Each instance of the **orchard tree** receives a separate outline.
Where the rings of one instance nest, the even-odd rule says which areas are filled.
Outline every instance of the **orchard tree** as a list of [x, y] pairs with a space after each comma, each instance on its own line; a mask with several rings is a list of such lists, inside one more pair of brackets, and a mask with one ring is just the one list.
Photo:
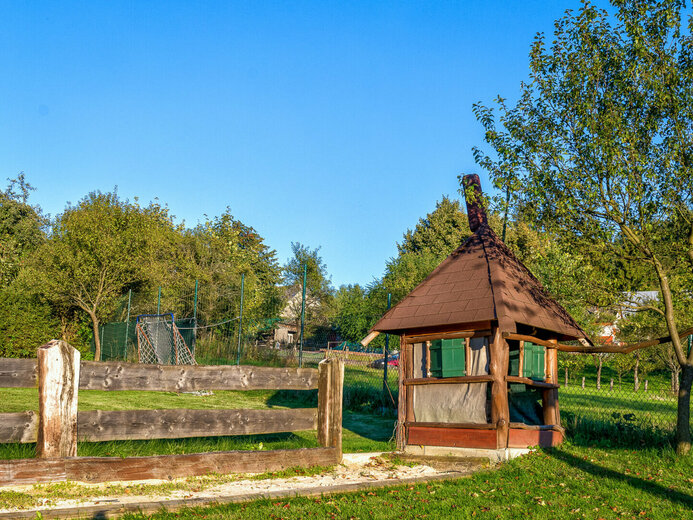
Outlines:
[[52, 222], [50, 239], [35, 252], [30, 271], [27, 276], [54, 306], [66, 312], [76, 307], [88, 315], [92, 325], [95, 345], [95, 359], [100, 360], [101, 347], [99, 333], [99, 324], [115, 307], [124, 292], [145, 282], [148, 276], [148, 269], [158, 253], [158, 248], [152, 246], [163, 230], [171, 225], [166, 213], [162, 213], [156, 204], [146, 208], [120, 199], [116, 193], [92, 192], [76, 205], [69, 207]]
[[623, 275], [614, 280], [605, 272], [606, 289], [617, 298], [621, 291], [634, 289], [628, 283], [643, 276], [656, 285], [661, 295], [661, 306], [642, 304], [633, 306], [659, 315], [672, 339], [672, 347], [681, 370], [675, 446], [679, 454], [691, 451], [690, 394], [693, 381], [693, 351], [689, 354], [677, 333], [687, 324], [676, 308], [692, 304], [690, 290], [693, 273], [693, 43], [691, 35], [692, 22], [680, 0], [613, 0], [613, 16], [585, 1], [577, 12], [569, 11], [555, 23], [554, 36], [548, 44], [543, 34], [538, 34], [531, 49], [529, 80], [522, 84], [519, 99], [514, 106], [498, 97], [497, 111], [479, 104], [473, 108], [485, 131], [485, 140], [494, 152], [489, 155], [475, 148], [475, 160], [489, 171], [496, 187], [511, 195], [507, 200], [538, 227], [554, 233], [597, 267], [618, 260]]

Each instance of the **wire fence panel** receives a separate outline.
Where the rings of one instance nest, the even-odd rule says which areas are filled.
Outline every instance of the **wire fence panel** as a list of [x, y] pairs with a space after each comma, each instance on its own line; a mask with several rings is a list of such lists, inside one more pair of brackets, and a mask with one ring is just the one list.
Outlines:
[[[387, 360], [385, 356], [385, 335], [380, 335], [365, 349], [353, 338], [345, 339], [340, 332], [339, 320], [315, 316], [309, 313], [303, 325], [304, 334], [301, 339], [300, 313], [294, 317], [278, 315], [259, 318], [246, 310], [241, 324], [238, 292], [223, 294], [217, 290], [210, 297], [202, 286], [199, 291], [179, 296], [162, 289], [160, 300], [157, 293], [131, 295], [132, 306], [127, 313], [122, 305], [113, 321], [101, 326], [102, 360], [120, 360], [137, 361], [136, 316], [157, 310], [174, 313], [176, 326], [198, 364], [248, 364], [260, 366], [293, 366], [316, 367], [323, 358], [339, 357], [345, 363], [344, 396], [345, 409], [395, 416], [398, 402], [398, 337], [390, 336]], [[631, 367], [625, 371], [619, 357], [588, 356], [559, 357], [560, 384], [559, 399], [562, 422], [569, 431], [590, 430], [606, 435], [621, 434], [671, 436], [676, 424], [678, 373], [673, 372], [674, 366], [651, 366], [647, 373], [639, 373]], [[380, 316], [360, 317], [361, 320], [373, 325]]]

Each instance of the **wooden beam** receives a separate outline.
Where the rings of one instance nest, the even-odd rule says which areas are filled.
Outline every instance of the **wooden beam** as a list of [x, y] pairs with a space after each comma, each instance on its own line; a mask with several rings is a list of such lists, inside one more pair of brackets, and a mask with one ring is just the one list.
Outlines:
[[322, 447], [285, 450], [257, 451], [234, 451], [194, 454], [120, 458], [116, 457], [81, 457], [54, 459], [17, 459], [0, 461], [0, 486], [28, 484], [69, 480], [85, 482], [126, 481], [150, 479], [169, 479], [203, 475], [213, 473], [254, 473], [278, 471], [294, 467], [331, 466], [338, 463], [339, 457], [336, 449]]
[[489, 365], [489, 370], [490, 374], [493, 378], [491, 390], [491, 422], [497, 426], [497, 448], [503, 448], [507, 447], [509, 417], [509, 407], [507, 385], [506, 380], [509, 361], [509, 350], [504, 338], [499, 328], [496, 328], [491, 342], [489, 346], [489, 352], [490, 356]]
[[565, 429], [559, 425], [530, 425], [523, 423], [510, 422], [510, 429], [519, 429], [530, 430], [545, 431], [550, 430], [565, 433]]
[[68, 457], [77, 456], [77, 421], [78, 387], [80, 368], [80, 353], [64, 341], [54, 340], [38, 348], [37, 352], [39, 403], [39, 422], [36, 449], [37, 458]]
[[470, 369], [472, 356], [471, 355], [471, 338], [465, 338], [465, 376], [470, 376]]
[[[529, 336], [512, 333], [502, 333], [506, 339], [517, 340], [523, 340], [561, 351], [592, 354], [597, 353], [628, 353], [645, 348], [671, 342], [671, 336], [665, 336], [658, 338], [641, 342], [630, 344], [615, 345], [609, 344], [594, 346], [586, 346], [566, 345]], [[679, 337], [682, 338], [693, 335], [693, 327], [678, 333]]]
[[402, 383], [406, 386], [437, 384], [453, 384], [476, 383], [484, 383], [493, 382], [494, 380], [493, 375], [478, 375], [474, 376], [464, 376], [441, 378], [430, 377], [424, 378], [411, 378], [407, 379]]
[[429, 428], [464, 429], [496, 430], [496, 426], [492, 424], [464, 423], [450, 423], [428, 422], [414, 422], [410, 423], [407, 423], [407, 426], [415, 426]]
[[[414, 352], [414, 344], [410, 343], [406, 345], [407, 349], [407, 355], [405, 361], [406, 379], [413, 379], [414, 366], [413, 364]], [[406, 422], [410, 422], [414, 421], [413, 398], [413, 390], [408, 388], [406, 390], [406, 399], [405, 418]]]
[[167, 439], [214, 436], [264, 434], [297, 431], [314, 430], [317, 425], [317, 409], [312, 408], [304, 409], [275, 409], [263, 410], [243, 409], [201, 410], [177, 409], [106, 411], [99, 410], [79, 412], [77, 418], [78, 428], [77, 433], [80, 441], [138, 440], [147, 439]]
[[38, 374], [38, 367], [36, 358], [28, 359], [0, 358], [0, 388], [34, 388], [37, 386]]
[[36, 442], [38, 430], [38, 413], [31, 411], [16, 413], [0, 413], [0, 443], [25, 443]]
[[340, 464], [342, 460], [342, 430], [343, 396], [344, 362], [339, 359], [331, 359], [330, 364], [331, 371], [330, 380], [329, 405], [328, 403], [329, 415], [328, 429], [329, 433], [329, 445], [336, 450], [338, 461]]
[[[560, 415], [559, 411], [557, 375], [558, 368], [557, 363], [557, 349], [546, 349], [547, 382], [557, 386], [554, 388], [545, 390], [543, 399], [544, 403], [544, 424], [560, 424]], [[557, 344], [557, 340], [552, 340], [552, 344]]]
[[421, 343], [441, 339], [449, 339], [466, 338], [490, 336], [491, 334], [491, 330], [469, 330], [465, 331], [431, 333], [414, 335], [407, 337], [406, 343]]
[[80, 390], [139, 390], [181, 392], [189, 392], [201, 390], [304, 390], [318, 388], [318, 370], [311, 368], [287, 368], [226, 365], [200, 366], [185, 365], [171, 366], [113, 362], [82, 362], [80, 382]]
[[536, 381], [532, 379], [524, 377], [512, 376], [506, 376], [506, 381], [510, 383], [520, 383], [539, 388], [550, 389], [556, 389], [561, 387], [556, 383], [548, 383], [544, 381]]
[[397, 414], [396, 437], [397, 450], [403, 450], [406, 444], [405, 423], [406, 419], [404, 411], [406, 399], [405, 394], [406, 392], [406, 388], [403, 383], [406, 378], [404, 371], [404, 361], [406, 358], [406, 335], [402, 334], [400, 337], [400, 356], [398, 366], [399, 377], [398, 380], [398, 401]]
[[431, 361], [430, 357], [431, 357], [430, 351], [431, 345], [431, 341], [427, 341], [424, 343], [425, 347], [425, 372], [424, 377], [426, 378], [430, 378], [431, 376]]
[[510, 429], [508, 439], [508, 447], [513, 448], [526, 448], [534, 446], [547, 447], [553, 447], [558, 445], [564, 440], [564, 433], [552, 430], [536, 430], [514, 429]]
[[524, 363], [524, 340], [520, 340], [519, 343], [519, 354], [518, 373], [518, 377], [524, 377], [523, 375]]

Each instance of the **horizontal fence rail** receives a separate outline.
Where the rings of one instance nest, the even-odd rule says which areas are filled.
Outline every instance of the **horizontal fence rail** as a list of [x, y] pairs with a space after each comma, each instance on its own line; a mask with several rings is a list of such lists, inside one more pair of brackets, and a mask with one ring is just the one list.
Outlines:
[[[318, 411], [316, 407], [296, 409], [258, 410], [251, 409], [205, 410], [181, 409], [106, 411], [101, 410], [77, 412], [77, 437], [79, 441], [140, 440], [220, 436], [251, 435], [316, 430]], [[26, 412], [0, 414], [0, 442], [11, 443], [29, 443], [37, 441], [38, 427], [38, 414], [30, 411]]]
[[341, 462], [341, 451], [333, 447], [322, 447], [285, 450], [257, 451], [234, 451], [191, 454], [118, 458], [114, 457], [74, 457], [54, 459], [17, 459], [0, 461], [0, 485], [16, 485], [62, 481], [66, 480], [88, 482], [125, 481], [151, 479], [169, 479], [216, 473], [256, 473], [278, 471], [298, 466], [329, 466]]
[[[316, 389], [318, 385], [318, 370], [313, 368], [290, 368], [218, 365], [212, 366], [182, 366], [150, 365], [115, 362], [104, 362], [82, 361], [80, 365], [79, 390], [144, 390], [174, 392], [189, 392], [201, 390], [301, 390]], [[36, 388], [38, 379], [37, 359], [28, 359], [0, 358], [0, 388]]]
[[[175, 478], [209, 473], [274, 471], [294, 466], [331, 465], [341, 462], [342, 410], [344, 367], [341, 360], [324, 360], [316, 368], [278, 368], [247, 366], [167, 366], [134, 364], [118, 362], [80, 362], [79, 352], [64, 342], [52, 341], [38, 349], [38, 359], [0, 359], [0, 387], [21, 388], [38, 387], [39, 412], [0, 413], [0, 443], [36, 443], [37, 459], [0, 460], [0, 485], [56, 481], [68, 479], [92, 482], [157, 478]], [[190, 392], [202, 390], [318, 390], [318, 407], [291, 409], [170, 409], [112, 411], [98, 410], [77, 412], [79, 389], [116, 391], [121, 390]], [[219, 436], [270, 434], [317, 429], [319, 448], [292, 450], [214, 452], [201, 454], [119, 458], [101, 457], [77, 457], [77, 442], [164, 439]]]

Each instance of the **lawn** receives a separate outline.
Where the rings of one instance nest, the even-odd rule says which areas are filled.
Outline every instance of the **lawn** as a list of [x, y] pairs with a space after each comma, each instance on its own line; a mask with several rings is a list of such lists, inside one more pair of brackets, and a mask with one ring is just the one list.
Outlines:
[[537, 452], [459, 480], [398, 487], [321, 497], [255, 501], [251, 503], [188, 509], [172, 513], [163, 511], [153, 515], [125, 515], [129, 519], [207, 518], [212, 519], [296, 519], [300, 518], [379, 519], [411, 518], [568, 519], [693, 519], [693, 457], [678, 458], [669, 450], [646, 449], [642, 450], [602, 447], [590, 447], [565, 444], [556, 449]]
[[[163, 392], [122, 391], [118, 392], [79, 391], [79, 410], [171, 409], [176, 408], [211, 409], [234, 408], [248, 408], [253, 409], [274, 408], [312, 407], [316, 405], [316, 391], [216, 391], [209, 395], [182, 394]], [[207, 451], [288, 449], [318, 446], [316, 431], [297, 432], [266, 435], [210, 437], [201, 438], [95, 442], [79, 442], [78, 456], [114, 456], [118, 457], [166, 454], [198, 453]], [[345, 452], [359, 452], [386, 451], [392, 449], [394, 417], [373, 415], [346, 410], [343, 416], [343, 448]], [[38, 409], [38, 395], [36, 389], [3, 389], [0, 412], [16, 412]], [[21, 444], [0, 444], [0, 459], [21, 458], [32, 458], [36, 449], [33, 443]]]

